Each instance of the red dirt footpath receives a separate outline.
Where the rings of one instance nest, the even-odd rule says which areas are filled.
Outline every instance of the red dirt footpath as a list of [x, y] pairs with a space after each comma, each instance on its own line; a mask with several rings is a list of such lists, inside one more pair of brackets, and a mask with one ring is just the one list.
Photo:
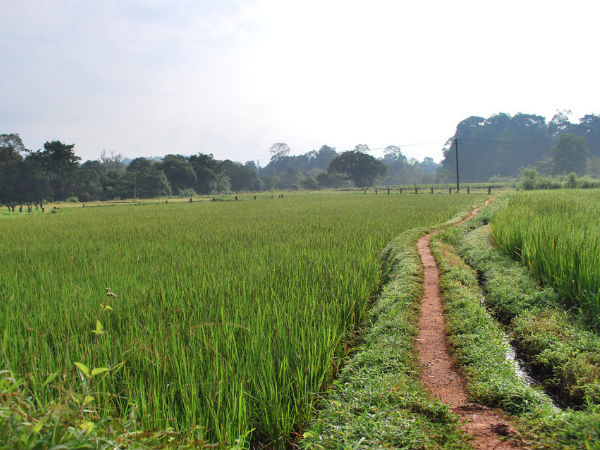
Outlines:
[[[452, 412], [461, 418], [464, 431], [473, 436], [472, 447], [477, 450], [522, 450], [526, 449], [510, 439], [515, 433], [514, 429], [499, 411], [473, 403], [469, 401], [464, 379], [453, 363], [449, 350], [446, 337], [442, 301], [440, 291], [440, 276], [439, 269], [429, 247], [430, 235], [426, 235], [419, 240], [417, 246], [424, 268], [424, 290], [419, 321], [419, 335], [417, 341], [417, 348], [422, 367], [420, 377], [421, 381], [434, 397], [449, 405]], [[478, 211], [474, 210], [467, 219], [476, 215]]]

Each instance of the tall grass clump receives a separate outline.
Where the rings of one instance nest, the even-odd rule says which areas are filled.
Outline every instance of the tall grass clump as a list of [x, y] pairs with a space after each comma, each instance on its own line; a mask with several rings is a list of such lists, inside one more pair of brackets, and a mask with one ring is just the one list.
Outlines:
[[[298, 194], [275, 200], [188, 203], [67, 209], [17, 220], [0, 220], [0, 338], [0, 368], [24, 380], [37, 405], [50, 404], [68, 389], [94, 392], [88, 406], [100, 418], [127, 418], [145, 432], [165, 430], [192, 433], [198, 441], [228, 446], [248, 447], [251, 443], [282, 448], [306, 421], [315, 397], [331, 380], [344, 355], [344, 341], [359, 325], [380, 282], [379, 254], [387, 242], [404, 230], [442, 222], [478, 199], [473, 196]], [[108, 369], [97, 377], [87, 376], [83, 366], [90, 372]]]
[[520, 193], [510, 198], [506, 208], [496, 215], [492, 223], [492, 238], [501, 250], [520, 259], [543, 284], [553, 287], [568, 306], [580, 309], [593, 327], [600, 328], [600, 251], [600, 192], [596, 190], [588, 191], [534, 192]]

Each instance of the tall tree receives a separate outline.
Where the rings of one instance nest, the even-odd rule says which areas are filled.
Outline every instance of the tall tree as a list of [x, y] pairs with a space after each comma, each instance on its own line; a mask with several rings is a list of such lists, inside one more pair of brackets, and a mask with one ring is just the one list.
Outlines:
[[221, 163], [221, 169], [225, 175], [229, 178], [230, 186], [231, 190], [236, 192], [241, 191], [253, 191], [258, 190], [258, 179], [255, 171], [251, 168], [236, 162], [226, 160]]
[[276, 160], [284, 156], [288, 156], [290, 153], [290, 147], [285, 143], [274, 143], [270, 148], [269, 150], [272, 156], [271, 155], [271, 160]]
[[163, 160], [159, 165], [159, 169], [163, 171], [167, 178], [174, 193], [178, 194], [189, 188], [194, 188], [197, 180], [196, 174], [192, 165], [186, 156], [169, 154], [165, 156]]
[[112, 151], [108, 154], [104, 149], [100, 156], [100, 160], [102, 167], [102, 175], [110, 171], [123, 172], [125, 169], [125, 165], [123, 162], [123, 155], [119, 153]]
[[18, 134], [0, 134], [0, 204], [9, 204], [19, 201], [20, 197], [23, 193], [23, 186], [22, 186], [24, 162], [21, 152], [26, 152], [25, 148]]
[[77, 179], [77, 172], [79, 168], [79, 162], [81, 158], [74, 153], [75, 144], [66, 145], [59, 141], [53, 141], [44, 143], [44, 150], [39, 150], [30, 154], [27, 158], [30, 162], [37, 163], [43, 171], [47, 172], [50, 180], [50, 184], [52, 191], [52, 198], [56, 200], [64, 200], [69, 197], [74, 195]]
[[386, 165], [372, 156], [356, 150], [345, 152], [331, 161], [328, 168], [329, 174], [342, 174], [346, 176], [358, 187], [365, 187], [372, 186], [376, 178], [385, 176], [387, 172]]
[[560, 174], [574, 172], [578, 174], [583, 174], [585, 170], [588, 151], [585, 137], [567, 133], [559, 136], [556, 146], [552, 149], [553, 153], [554, 172]]
[[200, 154], [190, 156], [189, 161], [193, 168], [196, 176], [196, 182], [193, 187], [196, 192], [205, 195], [220, 191], [220, 189], [226, 190], [228, 187], [228, 180], [225, 180], [219, 162], [215, 160], [212, 154]]
[[127, 196], [147, 198], [157, 197], [163, 195], [170, 195], [172, 191], [168, 180], [165, 174], [160, 170], [159, 165], [144, 158], [135, 158], [127, 167], [127, 174], [126, 178], [131, 188]]
[[536, 162], [550, 155], [550, 150], [553, 143], [553, 137], [543, 117], [529, 114], [518, 114], [512, 117], [508, 114], [500, 113], [487, 118], [472, 116], [459, 123], [456, 134], [448, 140], [444, 149], [443, 169], [448, 172], [456, 173], [455, 151], [457, 140], [459, 149], [459, 164], [461, 179], [465, 181], [481, 181], [486, 180], [495, 175], [506, 176], [515, 176], [520, 168], [533, 166]]

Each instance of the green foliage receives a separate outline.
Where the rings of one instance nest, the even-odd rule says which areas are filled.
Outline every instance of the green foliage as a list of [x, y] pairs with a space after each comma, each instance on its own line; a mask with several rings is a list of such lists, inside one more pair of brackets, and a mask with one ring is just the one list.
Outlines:
[[481, 404], [500, 407], [509, 413], [520, 414], [537, 408], [551, 406], [550, 401], [532, 388], [518, 376], [515, 363], [507, 357], [509, 346], [507, 337], [486, 309], [483, 303], [484, 296], [478, 283], [477, 274], [462, 261], [454, 252], [451, 247], [440, 242], [440, 238], [436, 237], [431, 242], [432, 251], [440, 267], [440, 285], [444, 303], [448, 338], [455, 357], [467, 379], [468, 389], [472, 399]]
[[552, 130], [546, 122], [545, 118], [537, 115], [520, 113], [513, 116], [504, 113], [500, 113], [487, 118], [472, 116], [458, 123], [456, 134], [447, 143], [444, 149], [443, 169], [455, 175], [455, 143], [458, 138], [459, 156], [459, 163], [461, 180], [467, 182], [486, 180], [493, 176], [515, 176], [522, 167], [531, 167], [538, 161], [549, 155], [554, 140]]
[[521, 185], [522, 189], [527, 190], [532, 190], [536, 188], [536, 182], [539, 176], [538, 172], [534, 169], [524, 169], [521, 180]]
[[573, 172], [581, 174], [585, 171], [586, 159], [589, 153], [586, 144], [586, 137], [568, 134], [561, 134], [552, 150], [553, 156], [554, 172], [559, 174]]
[[328, 391], [322, 407], [309, 425], [309, 430], [303, 434], [302, 447], [307, 449], [344, 448], [362, 449], [379, 448], [403, 448], [452, 449], [469, 448], [465, 434], [460, 430], [456, 416], [450, 413], [448, 407], [433, 399], [425, 392], [418, 379], [419, 363], [413, 344], [418, 332], [417, 320], [422, 289], [423, 271], [416, 248], [416, 240], [423, 232], [411, 231], [403, 234], [388, 245], [382, 256], [387, 282], [367, 318], [368, 327], [364, 332], [364, 340], [344, 367], [339, 377]]
[[342, 174], [348, 177], [353, 182], [356, 187], [365, 187], [372, 186], [376, 178], [382, 177], [386, 175], [387, 169], [386, 165], [372, 156], [357, 150], [344, 152], [340, 155], [331, 161], [328, 167], [328, 172], [332, 174]]
[[[54, 389], [42, 388], [43, 380], [54, 372], [64, 376], [95, 384], [94, 404], [100, 417], [123, 420], [135, 414], [138, 429], [157, 432], [169, 429], [205, 442], [227, 444], [269, 443], [276, 447], [285, 446], [294, 427], [307, 421], [317, 393], [328, 385], [345, 355], [344, 341], [362, 321], [380, 282], [379, 250], [402, 230], [443, 222], [460, 209], [477, 200], [478, 196], [370, 196], [347, 194], [289, 195], [282, 200], [261, 199], [256, 202], [192, 202], [106, 208], [63, 208], [60, 214], [35, 216], [35, 220], [1, 221], [3, 237], [12, 245], [3, 247], [0, 274], [0, 330], [4, 330], [0, 348], [0, 367], [11, 370], [19, 377], [35, 374], [42, 379], [27, 386], [41, 404], [50, 405], [65, 386]], [[113, 368], [122, 361], [120, 369], [92, 376], [96, 368]], [[87, 366], [89, 377], [75, 363]], [[98, 304], [104, 312], [98, 317]]]
[[506, 253], [519, 258], [544, 285], [553, 287], [569, 307], [581, 308], [588, 315], [591, 324], [600, 328], [600, 272], [597, 267], [600, 256], [600, 211], [598, 199], [598, 191], [580, 191], [574, 192], [539, 193], [522, 193], [511, 198], [506, 209], [496, 216], [492, 224], [492, 234], [497, 245]]
[[[479, 217], [454, 230], [450, 230], [442, 235], [445, 241], [452, 244], [473, 268], [469, 268], [446, 247], [438, 244], [437, 253], [446, 274], [442, 276], [442, 284], [448, 283], [444, 295], [447, 299], [449, 338], [457, 353], [457, 361], [467, 365], [464, 369], [470, 383], [469, 390], [480, 398], [519, 415], [518, 427], [531, 448], [550, 449], [599, 449], [600, 425], [599, 395], [600, 391], [600, 337], [582, 328], [578, 318], [560, 309], [557, 296], [551, 289], [541, 290], [526, 268], [492, 247], [487, 223], [505, 206], [502, 199], [484, 209]], [[485, 298], [485, 304], [492, 314], [499, 318], [521, 358], [538, 379], [543, 387], [559, 397], [563, 402], [582, 411], [549, 407], [547, 400], [523, 402], [523, 393], [532, 392], [530, 387], [520, 392], [501, 369], [504, 343], [496, 337], [498, 328], [488, 315], [479, 311], [480, 298]], [[471, 293], [477, 291], [477, 282], [481, 282], [485, 297]]]
[[[474, 116], [469, 117], [458, 124], [456, 134], [446, 142], [442, 164], [442, 170], [448, 174], [455, 174], [455, 143], [458, 138], [460, 172], [462, 180], [467, 182], [488, 180], [493, 176], [516, 176], [522, 168], [535, 168], [544, 175], [568, 173], [574, 171], [581, 176], [586, 166], [586, 145], [592, 158], [600, 158], [600, 115], [587, 115], [580, 119], [578, 123], [570, 123], [566, 115], [559, 113], [547, 122], [545, 118], [537, 115], [519, 113], [513, 116], [503, 113], [499, 113], [487, 118]], [[596, 172], [591, 165], [588, 170], [591, 177]]]

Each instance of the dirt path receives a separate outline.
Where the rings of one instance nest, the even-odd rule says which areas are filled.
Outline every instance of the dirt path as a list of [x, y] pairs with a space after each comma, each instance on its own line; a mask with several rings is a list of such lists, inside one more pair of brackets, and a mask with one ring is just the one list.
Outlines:
[[[429, 246], [431, 233], [419, 239], [417, 246], [424, 268], [424, 290], [419, 321], [419, 335], [417, 341], [417, 347], [422, 367], [420, 378], [424, 386], [437, 398], [450, 406], [452, 412], [460, 416], [463, 422], [463, 429], [473, 437], [472, 446], [478, 450], [493, 450], [497, 449], [516, 450], [525, 449], [509, 439], [515, 431], [499, 411], [469, 402], [464, 379], [453, 363], [447, 344], [442, 302], [440, 292], [440, 272]], [[476, 215], [480, 210], [476, 209], [467, 217], [461, 223]]]

